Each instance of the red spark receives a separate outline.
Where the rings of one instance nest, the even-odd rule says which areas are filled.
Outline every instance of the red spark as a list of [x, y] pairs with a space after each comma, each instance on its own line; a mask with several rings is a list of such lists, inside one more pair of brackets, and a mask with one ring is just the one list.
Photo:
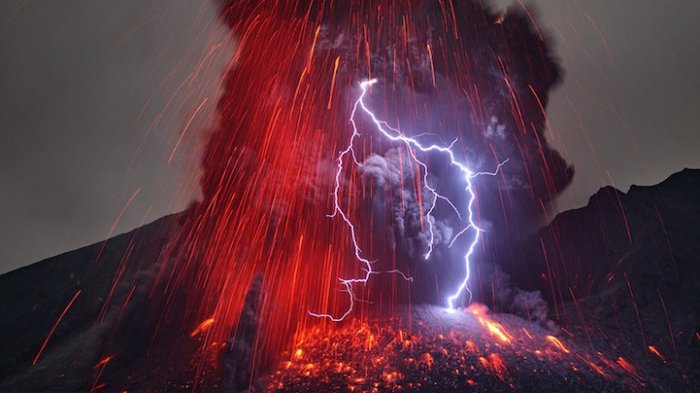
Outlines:
[[666, 362], [666, 360], [664, 357], [656, 347], [652, 345], [649, 345], [648, 347], [649, 351], [663, 361]]
[[52, 327], [49, 333], [43, 342], [41, 347], [32, 361], [32, 365], [36, 365], [40, 357], [54, 333], [56, 329], [62, 320], [74, 303], [82, 291], [79, 289], [74, 295], [68, 303], [55, 322]]
[[93, 369], [97, 369], [97, 368], [105, 365], [111, 361], [113, 359], [114, 355], [110, 355], [112, 356], [107, 356], [100, 359], [98, 363], [96, 363], [93, 367]]

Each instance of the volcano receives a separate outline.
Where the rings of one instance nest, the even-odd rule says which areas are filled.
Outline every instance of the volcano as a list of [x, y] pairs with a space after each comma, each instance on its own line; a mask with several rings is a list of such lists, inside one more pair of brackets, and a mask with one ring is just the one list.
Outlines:
[[[655, 186], [631, 188], [627, 193], [607, 187], [592, 196], [588, 206], [559, 214], [551, 223], [502, 257], [506, 264], [527, 259], [530, 266], [512, 279], [519, 285], [541, 289], [553, 310], [549, 326], [528, 315], [514, 316], [494, 302], [491, 312], [479, 304], [451, 312], [439, 306], [405, 305], [392, 318], [375, 315], [349, 319], [338, 324], [320, 321], [286, 338], [286, 349], [265, 368], [250, 370], [251, 358], [255, 356], [255, 306], [245, 310], [236, 333], [228, 342], [210, 342], [212, 358], [203, 362], [198, 351], [213, 320], [205, 320], [181, 335], [160, 332], [170, 325], [152, 316], [165, 304], [160, 294], [150, 289], [179, 241], [177, 229], [189, 218], [190, 211], [169, 216], [125, 234], [0, 275], [0, 390], [9, 392], [136, 391], [166, 392], [189, 391], [245, 391], [523, 391], [556, 392], [697, 391], [700, 387], [700, 339], [698, 313], [700, 286], [700, 243], [700, 170], [685, 169]], [[543, 254], [538, 246], [556, 236], [562, 249], [559, 259]], [[564, 267], [578, 274], [562, 274], [554, 287], [541, 276]], [[168, 341], [179, 356], [166, 356], [153, 343], [155, 339]], [[264, 278], [245, 303], [252, 303], [265, 293]], [[238, 362], [230, 363], [232, 351]]]

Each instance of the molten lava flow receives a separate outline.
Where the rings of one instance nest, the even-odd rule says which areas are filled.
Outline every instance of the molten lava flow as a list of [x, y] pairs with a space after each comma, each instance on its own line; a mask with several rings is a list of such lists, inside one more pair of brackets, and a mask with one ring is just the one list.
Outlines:
[[504, 343], [511, 343], [511, 337], [505, 330], [502, 325], [489, 319], [487, 313], [488, 309], [484, 305], [478, 304], [473, 304], [466, 310], [470, 313], [475, 316], [481, 325], [493, 336], [497, 338]]

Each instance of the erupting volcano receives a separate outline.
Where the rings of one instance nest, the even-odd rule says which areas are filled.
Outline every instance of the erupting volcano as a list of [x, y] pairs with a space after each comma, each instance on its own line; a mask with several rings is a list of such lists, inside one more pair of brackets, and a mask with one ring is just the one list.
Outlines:
[[[212, 318], [211, 341], [224, 342], [237, 320], [251, 275], [262, 272], [266, 294], [261, 317], [265, 337], [260, 337], [260, 362], [286, 346], [286, 336], [323, 316], [333, 321], [345, 318], [353, 308], [371, 308], [388, 315], [399, 304], [427, 302], [451, 307], [472, 297], [467, 285], [471, 271], [470, 260], [482, 258], [477, 298], [483, 299], [490, 280], [493, 250], [535, 226], [547, 204], [570, 182], [573, 171], [542, 137], [548, 91], [558, 80], [559, 70], [548, 51], [542, 35], [523, 12], [506, 18], [489, 12], [476, 2], [297, 3], [260, 2], [254, 6], [244, 2], [227, 2], [221, 12], [240, 44], [226, 79], [226, 89], [220, 101], [220, 120], [204, 151], [204, 198], [189, 228], [185, 228], [192, 252], [174, 275], [194, 287], [186, 302], [195, 323]], [[478, 241], [487, 230], [491, 235], [487, 242]], [[484, 181], [478, 174], [492, 174]]]
[[[547, 103], [562, 74], [545, 32], [524, 3], [498, 14], [477, 0], [285, 1], [219, 0], [220, 14], [238, 48], [224, 75], [217, 120], [202, 147], [202, 198], [186, 211], [111, 240], [1, 277], [0, 294], [12, 304], [1, 315], [19, 321], [0, 330], [0, 337], [22, 336], [21, 327], [40, 319], [32, 336], [7, 345], [13, 357], [0, 366], [14, 373], [0, 384], [10, 390], [117, 392], [224, 391], [353, 392], [660, 391], [698, 387], [697, 263], [696, 226], [685, 221], [698, 216], [698, 172], [684, 172], [650, 191], [602, 189], [586, 207], [546, 222], [553, 203], [574, 177], [574, 170], [548, 142]], [[5, 293], [21, 274], [63, 277], [68, 284], [51, 300], [23, 300]], [[652, 265], [658, 280], [648, 277]]]
[[[544, 139], [546, 97], [560, 74], [543, 37], [526, 12], [496, 16], [477, 2], [286, 3], [225, 2], [221, 14], [240, 44], [226, 76], [218, 123], [204, 150], [203, 200], [181, 232], [183, 248], [175, 250], [177, 265], [164, 264], [155, 286], [185, 288], [186, 299], [168, 295], [163, 320], [172, 320], [171, 312], [185, 308], [184, 317], [172, 322], [184, 331], [211, 319], [204, 348], [227, 340], [238, 322], [244, 294], [255, 274], [262, 273], [264, 291], [254, 367], [265, 365], [288, 345], [288, 339], [312, 324], [333, 322], [370, 313], [391, 316], [401, 304], [430, 303], [454, 308], [475, 297], [486, 302], [494, 270], [493, 253], [536, 226], [548, 204], [570, 181], [574, 172]], [[466, 288], [475, 270], [474, 288]], [[158, 331], [177, 331], [175, 325]], [[484, 262], [471, 267], [476, 258]]]

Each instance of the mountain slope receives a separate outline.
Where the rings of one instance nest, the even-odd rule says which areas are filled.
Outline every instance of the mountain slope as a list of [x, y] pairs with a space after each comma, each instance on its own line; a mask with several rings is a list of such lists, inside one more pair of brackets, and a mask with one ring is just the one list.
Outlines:
[[[700, 345], [698, 314], [700, 303], [700, 170], [685, 170], [652, 187], [632, 187], [627, 194], [606, 186], [593, 196], [586, 207], [562, 213], [534, 236], [504, 251], [500, 258], [515, 284], [523, 289], [541, 289], [550, 301], [554, 320], [561, 328], [558, 337], [574, 354], [562, 353], [546, 337], [549, 333], [511, 315], [494, 316], [521, 346], [498, 352], [493, 337], [479, 336], [479, 351], [464, 355], [468, 370], [478, 370], [474, 382], [486, 390], [513, 385], [523, 389], [531, 385], [514, 383], [528, 376], [529, 370], [548, 370], [536, 380], [550, 380], [552, 390], [578, 380], [595, 381], [595, 386], [618, 390], [656, 390], [699, 387]], [[167, 391], [191, 390], [190, 355], [198, 342], [177, 342], [183, 364], [168, 364], [149, 350], [163, 298], [149, 293], [161, 264], [176, 245], [179, 225], [190, 213], [182, 212], [103, 242], [51, 258], [0, 276], [0, 391], [27, 392], [57, 392], [86, 391], [92, 388]], [[417, 308], [405, 314], [415, 327], [415, 337], [428, 352], [439, 334], [470, 335], [481, 329], [468, 314], [451, 327], [449, 317], [429, 308]], [[290, 384], [286, 388], [332, 387], [328, 381], [301, 381], [293, 378], [308, 371], [291, 364], [291, 371], [262, 379], [266, 382]], [[604, 364], [599, 355], [614, 363], [606, 366], [622, 379], [608, 380], [587, 363], [589, 354]], [[509, 378], [499, 378], [496, 367], [489, 369], [494, 352], [510, 367]], [[300, 359], [323, 360], [327, 355], [325, 347], [309, 347]], [[438, 368], [427, 377], [451, 383], [445, 376], [449, 370]], [[345, 327], [324, 337], [324, 341], [336, 336], [341, 348]], [[392, 321], [380, 321], [369, 329], [386, 327], [397, 333]], [[636, 371], [631, 372], [620, 364], [619, 356], [630, 361]], [[535, 361], [536, 351], [557, 351]], [[358, 347], [349, 347], [354, 355], [370, 356], [372, 352], [358, 353]], [[546, 362], [566, 362], [572, 367], [560, 367]], [[449, 353], [457, 353], [464, 348], [448, 347]], [[395, 361], [401, 353], [388, 353]]]
[[182, 214], [165, 217], [135, 230], [92, 245], [45, 260], [0, 276], [0, 377], [0, 391], [58, 390], [65, 391], [78, 390], [88, 384], [94, 371], [93, 365], [99, 362], [104, 345], [118, 320], [124, 320], [124, 310], [142, 306], [157, 270], [159, 258]]

